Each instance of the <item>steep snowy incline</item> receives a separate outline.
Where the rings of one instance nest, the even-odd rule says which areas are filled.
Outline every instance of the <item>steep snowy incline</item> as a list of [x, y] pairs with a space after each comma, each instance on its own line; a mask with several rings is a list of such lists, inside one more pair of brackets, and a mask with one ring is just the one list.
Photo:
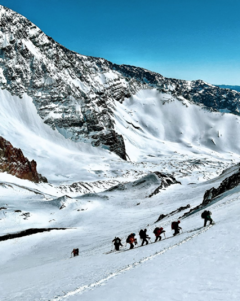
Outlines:
[[214, 155], [218, 153], [222, 154], [231, 152], [240, 155], [240, 149], [239, 135], [240, 127], [240, 117], [230, 114], [224, 114], [217, 112], [211, 112], [191, 103], [183, 98], [181, 102], [174, 97], [160, 92], [154, 89], [150, 90], [141, 90], [135, 95], [125, 100], [121, 103], [117, 103], [115, 112], [116, 120], [116, 129], [125, 139], [127, 153], [132, 160], [137, 161], [142, 154], [156, 156], [166, 155], [170, 152], [204, 154]]
[[[85, 143], [77, 143], [65, 138], [55, 130], [46, 125], [40, 117], [30, 97], [24, 94], [21, 99], [17, 96], [12, 96], [8, 91], [0, 89], [0, 116], [1, 122], [0, 135], [10, 141], [14, 141], [14, 146], [21, 149], [30, 160], [34, 159], [37, 163], [38, 171], [47, 177], [50, 184], [36, 185], [27, 181], [18, 179], [5, 173], [0, 173], [0, 183], [15, 184], [24, 187], [37, 190], [52, 196], [67, 195], [74, 196], [86, 193], [103, 191], [119, 183], [137, 180], [149, 173], [157, 171], [173, 174], [181, 181], [190, 181], [191, 175], [197, 176], [199, 180], [206, 180], [216, 175], [216, 171], [221, 171], [240, 158], [237, 153], [211, 153], [201, 154], [203, 149], [199, 148], [194, 155], [191, 148], [179, 148], [179, 154], [175, 150], [176, 143], [168, 142], [168, 136], [164, 137], [165, 142], [154, 137], [151, 133], [151, 128], [144, 127], [144, 122], [141, 118], [142, 108], [138, 108], [140, 125], [145, 131], [144, 135], [136, 130], [135, 134], [131, 128], [125, 136], [130, 140], [126, 141], [128, 151], [133, 162], [121, 160], [118, 156], [100, 148], [93, 147]], [[126, 122], [128, 115], [123, 109], [123, 105], [116, 110], [122, 110], [117, 124], [120, 132], [122, 127]], [[155, 93], [154, 90], [146, 91], [145, 96], [149, 95], [149, 108], [153, 107], [150, 101], [156, 101], [155, 97], [151, 100], [151, 93]], [[224, 147], [228, 151], [228, 144]], [[133, 133], [132, 137], [127, 135]], [[185, 108], [180, 104], [180, 108]], [[141, 138], [142, 143], [138, 143]], [[232, 146], [232, 151], [236, 150]]]
[[[100, 148], [95, 148], [88, 144], [84, 143], [75, 143], [70, 140], [65, 138], [55, 130], [51, 129], [48, 125], [44, 124], [43, 120], [39, 116], [31, 98], [24, 94], [21, 100], [18, 96], [12, 96], [8, 91], [0, 89], [0, 121], [1, 119], [0, 135], [10, 141], [14, 141], [14, 146], [20, 148], [29, 159], [33, 159], [37, 162], [39, 171], [48, 177], [49, 181], [59, 183], [67, 182], [71, 184], [74, 181], [85, 181], [98, 179], [98, 175], [90, 171], [91, 168], [97, 170], [101, 169], [105, 170], [104, 166], [107, 160], [117, 158], [116, 155], [112, 155], [108, 152]], [[7, 177], [5, 173], [0, 173], [0, 180], [6, 181]], [[14, 182], [18, 181], [15, 178]]]
[[[103, 279], [97, 283], [84, 287], [80, 287], [74, 291], [70, 292], [63, 297], [59, 297], [51, 300], [59, 300], [76, 301], [80, 299], [84, 301], [93, 300], [98, 300], [99, 295], [104, 300], [108, 301], [113, 300], [117, 301], [122, 300], [130, 301], [137, 297], [138, 301], [153, 300], [165, 300], [169, 301], [178, 300], [191, 301], [193, 300], [202, 301], [206, 300], [206, 296], [209, 301], [224, 300], [238, 300], [240, 295], [239, 283], [240, 277], [237, 261], [240, 245], [238, 237], [240, 225], [239, 219], [240, 209], [238, 196], [237, 202], [230, 203], [222, 208], [217, 208], [213, 211], [217, 224], [210, 228], [201, 231], [195, 232], [183, 239], [177, 244], [172, 243], [169, 247], [164, 249], [164, 240], [158, 251], [151, 256], [139, 261], [132, 265], [127, 266], [121, 271], [108, 275], [110, 279]], [[197, 219], [186, 221], [184, 227], [193, 230], [201, 226], [200, 215]], [[135, 250], [135, 257], [141, 251]], [[125, 256], [124, 252], [121, 256]]]
[[165, 78], [160, 74], [141, 68], [130, 66], [114, 64], [104, 59], [84, 56], [67, 49], [43, 33], [39, 28], [24, 17], [0, 5], [0, 87], [9, 91], [13, 95], [17, 95], [21, 97], [25, 94], [32, 97], [38, 113], [46, 124], [59, 131], [63, 136], [76, 142], [81, 141], [106, 148], [115, 153], [123, 159], [127, 160], [127, 153], [125, 147], [124, 138], [115, 126], [115, 106], [142, 89], [155, 88], [166, 95], [170, 94], [180, 100], [184, 97], [191, 102], [222, 112], [230, 112], [239, 116], [240, 93], [208, 84], [203, 81], [187, 81]]
[[[239, 225], [239, 186], [233, 189], [225, 198], [221, 198], [209, 207], [217, 224], [208, 229], [199, 229], [203, 224], [200, 212], [181, 220], [183, 234], [172, 238], [171, 221], [178, 219], [179, 213], [165, 218], [156, 224], [157, 217], [162, 213], [167, 214], [184, 205], [196, 206], [201, 201], [205, 191], [213, 186], [218, 187], [222, 180], [223, 175], [211, 181], [199, 184], [189, 185], [183, 181], [182, 185], [174, 184], [151, 198], [145, 198], [147, 190], [157, 181], [152, 175], [146, 177], [148, 188], [140, 180], [138, 186], [128, 184], [123, 192], [119, 189], [85, 196], [75, 199], [65, 197], [52, 200], [43, 200], [41, 196], [28, 194], [24, 196], [6, 195], [1, 201], [8, 200], [8, 205], [0, 203], [8, 208], [0, 211], [1, 234], [12, 233], [19, 229], [35, 227], [72, 228], [67, 230], [47, 232], [1, 242], [0, 254], [1, 269], [0, 278], [1, 284], [0, 293], [3, 301], [17, 300], [21, 301], [40, 300], [99, 300], [99, 296], [104, 300], [132, 300], [133, 295], [127, 293], [132, 288], [139, 300], [146, 300], [147, 290], [151, 301], [160, 291], [165, 300], [173, 300], [177, 298], [171, 287], [177, 288], [178, 296], [185, 296], [187, 301], [199, 294], [199, 289], [206, 296], [208, 286], [206, 280], [208, 275], [211, 282], [210, 300], [226, 300], [228, 290], [239, 293], [235, 286], [239, 278], [235, 261], [239, 246], [238, 239]], [[167, 239], [155, 244], [125, 252], [107, 254], [112, 248], [111, 241], [116, 236], [120, 236], [126, 251], [125, 241], [128, 234], [132, 232], [138, 233], [141, 228], [147, 228], [150, 236], [154, 239], [153, 231], [156, 226], [165, 227]], [[74, 247], [79, 247], [81, 256], [70, 259], [70, 253]], [[67, 205], [59, 211], [62, 204]], [[164, 293], [164, 287], [170, 288]], [[16, 213], [16, 208], [23, 211]], [[142, 287], [143, 292], [136, 288]], [[217, 277], [213, 271], [218, 271]]]
[[[21, 99], [17, 96], [12, 96], [8, 91], [0, 89], [0, 116], [1, 122], [0, 135], [11, 142], [15, 141], [14, 146], [21, 149], [30, 160], [34, 159], [37, 163], [39, 172], [47, 177], [50, 183], [63, 185], [58, 192], [65, 194], [76, 195], [76, 192], [83, 193], [101, 191], [112, 186], [116, 185], [117, 181], [132, 181], [154, 171], [164, 171], [168, 173], [175, 172], [177, 177], [184, 176], [195, 169], [200, 169], [199, 174], [203, 179], [208, 172], [203, 170], [205, 165], [213, 165], [213, 175], [218, 164], [222, 165], [222, 169], [226, 168], [230, 158], [234, 160], [239, 160], [239, 143], [235, 138], [239, 131], [239, 117], [229, 114], [211, 113], [191, 104], [187, 107], [177, 100], [155, 90], [147, 90], [141, 91], [135, 96], [125, 100], [122, 104], [117, 104], [115, 116], [117, 130], [125, 137], [125, 142], [130, 159], [134, 162], [125, 162], [109, 151], [94, 147], [86, 143], [77, 143], [65, 138], [57, 131], [45, 124], [38, 114], [31, 98], [24, 93]], [[88, 181], [95, 182], [90, 190], [73, 187], [68, 186], [81, 181], [80, 186]], [[32, 187], [32, 185], [6, 177], [5, 173], [0, 173], [0, 180], [16, 183], [20, 185]], [[213, 127], [214, 121], [217, 127]], [[108, 181], [100, 183], [96, 181]]]

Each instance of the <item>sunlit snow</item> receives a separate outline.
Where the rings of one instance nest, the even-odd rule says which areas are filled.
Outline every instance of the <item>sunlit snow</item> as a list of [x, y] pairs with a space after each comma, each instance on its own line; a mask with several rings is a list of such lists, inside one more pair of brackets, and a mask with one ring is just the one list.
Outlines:
[[[187, 210], [164, 219], [160, 223], [154, 224], [160, 214], [166, 214], [188, 204], [192, 207], [201, 204], [205, 190], [218, 186], [224, 178], [237, 171], [239, 167], [233, 166], [239, 161], [240, 147], [238, 139], [240, 127], [240, 117], [207, 111], [185, 100], [181, 101], [153, 89], [140, 91], [132, 97], [115, 106], [116, 130], [124, 136], [129, 161], [125, 161], [101, 148], [96, 148], [84, 143], [75, 143], [47, 126], [39, 116], [31, 98], [25, 95], [22, 99], [0, 89], [0, 135], [22, 150], [25, 156], [37, 162], [38, 171], [48, 178], [49, 184], [37, 184], [0, 172], [0, 207], [6, 208], [0, 210], [1, 235], [12, 233], [31, 228], [69, 228], [65, 230], [56, 230], [8, 240], [1, 241], [0, 256], [1, 260], [0, 289], [1, 300], [175, 300], [237, 300], [239, 296], [239, 277], [237, 261], [239, 250], [239, 186], [233, 189], [210, 206], [216, 225], [202, 229], [203, 223], [199, 212], [180, 221], [184, 233], [173, 238], [170, 224]], [[135, 232], [139, 241], [138, 233], [141, 228], [147, 228], [149, 234], [154, 242], [153, 231], [157, 224], [165, 228], [167, 240], [125, 252], [130, 247], [125, 244], [128, 234]], [[148, 197], [158, 186], [161, 181], [154, 175], [154, 171], [171, 174], [181, 183], [164, 188], [156, 195]], [[116, 235], [122, 239], [123, 247], [120, 252], [110, 252], [113, 248], [112, 241]], [[77, 193], [68, 185], [81, 181], [81, 193]], [[79, 248], [80, 256], [70, 259], [72, 248]], [[222, 174], [226, 168], [231, 168]]]

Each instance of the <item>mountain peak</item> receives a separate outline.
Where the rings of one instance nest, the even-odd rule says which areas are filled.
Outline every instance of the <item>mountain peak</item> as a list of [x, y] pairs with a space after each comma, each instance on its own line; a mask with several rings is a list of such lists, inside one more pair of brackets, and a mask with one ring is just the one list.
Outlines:
[[116, 128], [115, 112], [116, 104], [122, 102], [143, 89], [154, 89], [180, 99], [184, 98], [199, 105], [203, 105], [211, 110], [230, 112], [239, 115], [239, 107], [240, 93], [224, 89], [208, 84], [201, 80], [193, 81], [188, 81], [166, 78], [159, 74], [145, 69], [127, 65], [118, 65], [101, 58], [88, 57], [69, 50], [46, 35], [35, 25], [24, 17], [7, 8], [0, 6], [0, 88], [6, 89], [12, 94], [21, 97], [25, 93], [32, 98], [39, 114], [46, 124], [66, 137], [76, 142], [81, 141], [105, 148], [115, 153], [123, 159], [127, 160], [127, 155], [123, 135]]

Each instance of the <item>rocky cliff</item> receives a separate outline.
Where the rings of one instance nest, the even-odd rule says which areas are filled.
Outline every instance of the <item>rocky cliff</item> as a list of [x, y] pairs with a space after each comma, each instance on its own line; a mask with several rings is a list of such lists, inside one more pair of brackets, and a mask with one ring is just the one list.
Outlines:
[[81, 141], [105, 148], [115, 153], [126, 161], [127, 157], [123, 136], [115, 129], [115, 118], [114, 114], [116, 102], [121, 102], [142, 89], [155, 88], [164, 93], [171, 94], [180, 99], [184, 98], [212, 110], [217, 110], [221, 112], [228, 112], [239, 115], [240, 93], [208, 84], [200, 80], [196, 81], [188, 81], [166, 78], [159, 74], [145, 69], [131, 66], [114, 64], [104, 59], [84, 56], [67, 49], [42, 32], [38, 27], [21, 15], [0, 5], [0, 88], [9, 90], [13, 95], [21, 96], [25, 93], [31, 96], [39, 114], [46, 124], [59, 131], [62, 135], [75, 141]]
[[[205, 192], [204, 195], [202, 203], [197, 206], [193, 208], [189, 211], [185, 213], [182, 217], [186, 217], [191, 214], [203, 209], [211, 203], [214, 199], [222, 194], [227, 191], [232, 189], [237, 186], [240, 185], [240, 163], [235, 166], [232, 168], [236, 169], [234, 173], [227, 177], [220, 183], [219, 187], [215, 188], [213, 187]], [[230, 170], [230, 169], [223, 171], [222, 175], [223, 174], [226, 174], [224, 173]]]
[[229, 177], [228, 177], [222, 181], [218, 188], [214, 188], [214, 187], [206, 191], [204, 195], [202, 204], [205, 205], [212, 201], [214, 198], [231, 189], [239, 185], [240, 185], [240, 169], [235, 173]]
[[23, 154], [21, 150], [21, 149], [14, 148], [11, 143], [0, 136], [0, 171], [2, 172], [6, 172], [17, 177], [22, 179], [26, 179], [36, 183], [43, 182], [47, 182], [47, 179], [40, 174], [37, 173], [37, 163], [33, 160], [30, 162]]

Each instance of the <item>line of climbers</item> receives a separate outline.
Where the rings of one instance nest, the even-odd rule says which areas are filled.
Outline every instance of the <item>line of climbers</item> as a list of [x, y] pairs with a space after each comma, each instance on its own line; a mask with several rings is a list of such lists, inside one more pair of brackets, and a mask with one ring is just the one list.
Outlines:
[[[163, 238], [161, 236], [163, 233], [166, 239], [165, 231], [166, 232], [162, 227], [161, 227], [156, 227], [153, 232], [155, 235], [155, 242], [159, 241]], [[134, 245], [138, 244], [136, 237], [135, 239], [136, 234], [135, 233], [131, 233], [127, 238], [125, 242], [130, 244], [130, 249], [134, 249]], [[143, 246], [145, 242], [147, 246], [149, 242], [147, 241], [152, 239], [147, 235], [147, 229], [142, 230], [142, 228], [139, 233], [140, 239], [142, 239], [142, 243], [141, 246]], [[213, 225], [213, 221], [211, 217], [212, 213], [209, 211], [205, 210], [201, 215], [201, 216], [204, 220], [204, 228], [207, 224], [207, 220], [208, 221]], [[173, 236], [175, 236], [179, 234], [182, 229], [179, 225], [180, 224], [180, 220], [176, 221], [173, 221], [171, 225], [171, 229], [174, 230]], [[113, 242], [116, 251], [119, 251], [120, 246], [123, 246], [120, 238], [119, 237], [115, 237], [112, 242]]]
[[[161, 227], [156, 227], [153, 232], [155, 235], [155, 242], [159, 241], [163, 238], [161, 236], [163, 233], [166, 239], [165, 231], [166, 232], [162, 227]], [[204, 210], [206, 211], [202, 212], [201, 216], [204, 220], [204, 227], [206, 226], [208, 221], [211, 222], [208, 224], [213, 224], [213, 221], [211, 217], [212, 213], [210, 211]], [[145, 242], [147, 246], [149, 242], [147, 241], [152, 239], [147, 235], [147, 229], [143, 229], [145, 230], [140, 230], [139, 235], [142, 240], [142, 244], [140, 245], [143, 246]], [[136, 237], [135, 239], [136, 234], [135, 233], [131, 233], [127, 238], [126, 243], [130, 243], [130, 249], [134, 249], [134, 245], [138, 244]], [[173, 236], [179, 234], [182, 229], [179, 225], [180, 221], [176, 221], [172, 222], [171, 227], [174, 232]], [[112, 241], [114, 244], [116, 252], [117, 251], [119, 251], [120, 246], [123, 246], [119, 237], [114, 237], [116, 238]], [[74, 257], [79, 255], [79, 249], [77, 248], [71, 252], [71, 256], [73, 255]]]

